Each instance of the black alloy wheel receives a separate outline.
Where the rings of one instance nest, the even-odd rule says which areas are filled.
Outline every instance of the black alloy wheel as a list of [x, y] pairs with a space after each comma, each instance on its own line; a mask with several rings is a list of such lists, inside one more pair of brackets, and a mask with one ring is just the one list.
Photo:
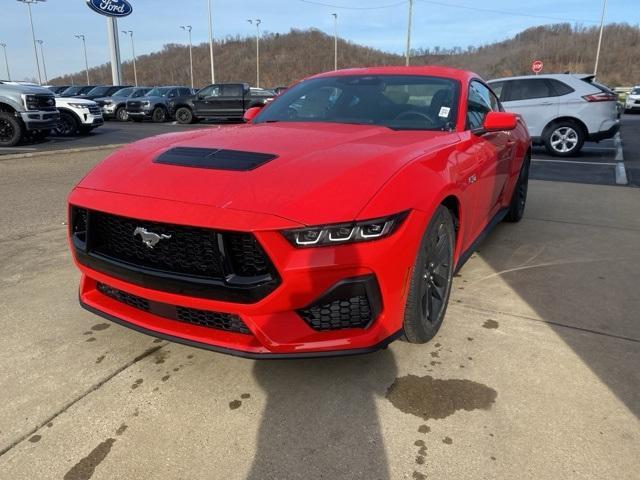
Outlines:
[[175, 113], [176, 119], [179, 124], [189, 124], [193, 122], [193, 115], [192, 111], [188, 108], [184, 107], [180, 107]]
[[73, 114], [65, 111], [60, 111], [60, 122], [54, 130], [58, 135], [63, 136], [69, 136], [73, 135], [78, 131], [79, 127], [79, 123]]
[[530, 156], [528, 153], [523, 162], [519, 175], [510, 203], [508, 212], [505, 218], [506, 221], [511, 222], [519, 222], [522, 218], [524, 214], [527, 199], [530, 163]]
[[0, 147], [11, 147], [17, 145], [21, 140], [23, 136], [23, 125], [12, 113], [6, 112], [0, 112]]
[[453, 257], [455, 241], [455, 228], [451, 212], [442, 204], [436, 211], [423, 237], [413, 269], [405, 311], [404, 326], [404, 339], [412, 343], [425, 343], [435, 336], [443, 322], [450, 294], [453, 275]]
[[121, 122], [127, 122], [129, 118], [126, 108], [127, 107], [122, 106], [117, 108], [115, 115], [116, 119]]
[[162, 123], [166, 121], [167, 115], [165, 109], [161, 107], [157, 107], [153, 110], [152, 115], [152, 121], [155, 123]]

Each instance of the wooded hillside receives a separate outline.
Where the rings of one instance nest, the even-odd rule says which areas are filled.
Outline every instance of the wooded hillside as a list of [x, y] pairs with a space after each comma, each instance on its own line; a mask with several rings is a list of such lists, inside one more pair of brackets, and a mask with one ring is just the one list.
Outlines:
[[[412, 65], [439, 64], [471, 69], [488, 79], [503, 76], [529, 73], [532, 58], [544, 60], [544, 73], [571, 72], [587, 73], [593, 70], [598, 31], [596, 27], [573, 26], [568, 23], [530, 28], [503, 42], [480, 46], [456, 47], [450, 50], [438, 47], [414, 50], [411, 61]], [[292, 30], [286, 34], [265, 34], [260, 41], [261, 75], [261, 86], [270, 87], [289, 84], [305, 76], [333, 68], [333, 37], [316, 30]], [[599, 80], [611, 86], [628, 86], [640, 83], [640, 27], [623, 24], [609, 24], [605, 30], [599, 72]], [[137, 57], [138, 84], [145, 85], [172, 84], [189, 84], [189, 67], [188, 46], [168, 43], [160, 52]], [[226, 38], [214, 45], [217, 81], [255, 83], [255, 38]], [[339, 68], [382, 65], [404, 65], [404, 57], [359, 45], [339, 39]], [[193, 47], [195, 86], [208, 85], [210, 78], [209, 53], [208, 44], [201, 44]], [[110, 65], [106, 64], [89, 70], [92, 83], [111, 83]], [[56, 78], [51, 83], [59, 84], [85, 84], [84, 71]], [[125, 83], [133, 83], [133, 69], [131, 61], [123, 65]]]

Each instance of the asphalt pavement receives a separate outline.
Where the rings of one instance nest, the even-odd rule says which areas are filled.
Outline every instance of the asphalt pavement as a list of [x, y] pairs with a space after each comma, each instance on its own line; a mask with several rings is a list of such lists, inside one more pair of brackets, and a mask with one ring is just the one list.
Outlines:
[[444, 326], [434, 341], [422, 346], [396, 342], [386, 350], [360, 357], [285, 361], [251, 361], [161, 341], [103, 320], [79, 308], [77, 297], [78, 273], [68, 252], [65, 199], [72, 185], [109, 151], [0, 159], [0, 226], [0, 372], [0, 479], [223, 479], [227, 480], [354, 479], [636, 479], [640, 466], [640, 325], [638, 321], [640, 265], [640, 189], [550, 181], [531, 181], [526, 215], [520, 224], [500, 224], [457, 275]]

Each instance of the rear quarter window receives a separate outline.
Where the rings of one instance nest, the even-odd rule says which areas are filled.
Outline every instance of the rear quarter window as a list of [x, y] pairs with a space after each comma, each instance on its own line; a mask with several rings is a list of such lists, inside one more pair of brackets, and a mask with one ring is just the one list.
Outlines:
[[574, 92], [575, 90], [564, 82], [554, 79], [548, 79], [552, 87], [555, 92], [556, 96], [562, 96]]

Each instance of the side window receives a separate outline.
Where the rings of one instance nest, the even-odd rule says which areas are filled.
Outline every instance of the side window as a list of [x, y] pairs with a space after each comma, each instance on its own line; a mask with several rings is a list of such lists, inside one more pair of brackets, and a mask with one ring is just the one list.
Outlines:
[[219, 96], [219, 93], [220, 89], [218, 85], [211, 85], [209, 86], [204, 88], [198, 92], [198, 96], [202, 98], [206, 97], [215, 96]]
[[241, 97], [242, 95], [242, 86], [240, 85], [223, 85], [222, 88], [222, 96], [229, 97]]
[[491, 103], [491, 97], [495, 98], [487, 87], [481, 83], [476, 81], [472, 81], [469, 87], [469, 91], [467, 109], [467, 128], [472, 129], [481, 128], [487, 113], [493, 110]]
[[172, 89], [167, 93], [167, 97], [169, 98], [173, 98], [176, 97], [177, 93], [177, 89]]
[[548, 79], [552, 87], [555, 92], [556, 96], [562, 96], [571, 93], [575, 91], [573, 88], [561, 81], [554, 79]]
[[550, 83], [545, 79], [524, 79], [511, 81], [510, 87], [508, 90], [508, 98], [503, 99], [503, 101], [515, 101], [551, 97], [556, 96], [551, 87]]
[[503, 100], [502, 93], [506, 90], [504, 87], [507, 82], [501, 81], [497, 82], [493, 82], [489, 84], [491, 88], [495, 94], [499, 99]]

